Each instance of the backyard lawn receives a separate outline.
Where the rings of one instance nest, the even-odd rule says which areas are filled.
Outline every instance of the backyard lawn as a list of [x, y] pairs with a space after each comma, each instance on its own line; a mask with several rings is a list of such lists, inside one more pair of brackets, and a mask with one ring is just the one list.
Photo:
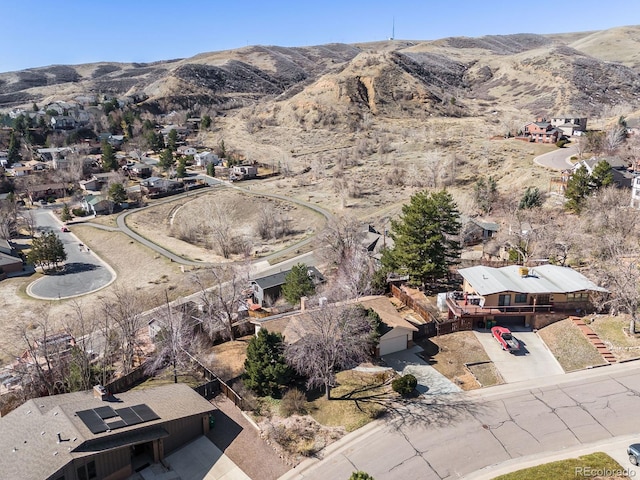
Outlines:
[[613, 355], [619, 360], [626, 360], [640, 357], [640, 335], [628, 335], [629, 317], [625, 315], [611, 316], [595, 315], [584, 319], [586, 320], [591, 319], [590, 327], [607, 346]]

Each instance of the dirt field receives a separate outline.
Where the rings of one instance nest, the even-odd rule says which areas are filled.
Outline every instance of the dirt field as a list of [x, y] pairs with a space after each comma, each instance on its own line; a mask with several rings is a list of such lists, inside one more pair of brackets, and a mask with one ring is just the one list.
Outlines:
[[[497, 372], [493, 367], [488, 356], [472, 332], [464, 331], [422, 340], [418, 343], [425, 349], [422, 355], [424, 359], [431, 363], [435, 369], [454, 382], [464, 390], [469, 390], [503, 383]], [[487, 362], [486, 366], [474, 368], [471, 372], [464, 364], [478, 362]]]
[[[241, 239], [250, 243], [253, 256], [264, 256], [284, 248], [320, 231], [324, 223], [324, 217], [305, 208], [286, 202], [249, 194], [226, 188], [218, 188], [211, 192], [188, 200], [184, 198], [140, 211], [131, 215], [127, 219], [128, 226], [140, 234], [178, 255], [191, 260], [218, 263], [226, 261], [223, 257], [216, 253], [216, 244], [206, 234], [197, 236], [190, 242], [177, 238], [183, 230], [205, 231], [207, 219], [215, 215], [215, 210], [221, 209], [226, 216], [222, 220], [228, 221], [229, 236]], [[291, 233], [280, 240], [263, 241], [257, 231], [259, 220], [259, 210], [266, 205], [288, 222]]]

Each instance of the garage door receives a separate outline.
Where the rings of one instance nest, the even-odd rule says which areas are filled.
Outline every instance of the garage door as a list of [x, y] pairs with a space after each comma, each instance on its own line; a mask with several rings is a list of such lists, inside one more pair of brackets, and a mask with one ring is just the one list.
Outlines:
[[380, 356], [404, 350], [407, 348], [407, 338], [406, 334], [401, 336], [388, 339], [381, 339], [379, 347], [380, 349]]
[[496, 317], [497, 325], [508, 326], [525, 326], [525, 316], [502, 316], [500, 317]]

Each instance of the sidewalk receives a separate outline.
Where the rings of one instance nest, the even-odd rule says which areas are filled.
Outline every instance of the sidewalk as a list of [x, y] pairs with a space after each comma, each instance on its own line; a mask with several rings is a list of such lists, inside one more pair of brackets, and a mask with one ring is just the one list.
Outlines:
[[629, 477], [634, 478], [640, 474], [640, 468], [632, 465], [629, 461], [626, 452], [627, 445], [640, 441], [640, 435], [628, 435], [626, 436], [614, 437], [608, 440], [575, 447], [551, 454], [547, 452], [525, 457], [521, 457], [498, 464], [489, 466], [465, 476], [463, 478], [469, 480], [490, 480], [498, 476], [535, 466], [566, 459], [573, 458], [596, 452], [603, 452], [609, 455], [621, 465], [623, 469], [627, 470]]

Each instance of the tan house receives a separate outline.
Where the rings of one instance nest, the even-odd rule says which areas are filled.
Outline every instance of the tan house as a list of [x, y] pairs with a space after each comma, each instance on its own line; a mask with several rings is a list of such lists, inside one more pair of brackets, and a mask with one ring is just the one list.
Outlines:
[[568, 136], [579, 135], [586, 131], [587, 127], [587, 117], [564, 117], [555, 117], [551, 119], [551, 125], [561, 131], [563, 135]]
[[594, 294], [608, 294], [607, 290], [594, 284], [583, 275], [571, 268], [547, 264], [531, 268], [515, 265], [499, 268], [476, 266], [458, 270], [463, 279], [462, 291], [447, 294], [446, 302], [450, 318], [467, 318], [472, 320], [474, 326], [484, 326], [493, 323], [535, 326], [535, 319], [538, 315], [565, 312], [589, 311], [592, 307], [591, 299]]

